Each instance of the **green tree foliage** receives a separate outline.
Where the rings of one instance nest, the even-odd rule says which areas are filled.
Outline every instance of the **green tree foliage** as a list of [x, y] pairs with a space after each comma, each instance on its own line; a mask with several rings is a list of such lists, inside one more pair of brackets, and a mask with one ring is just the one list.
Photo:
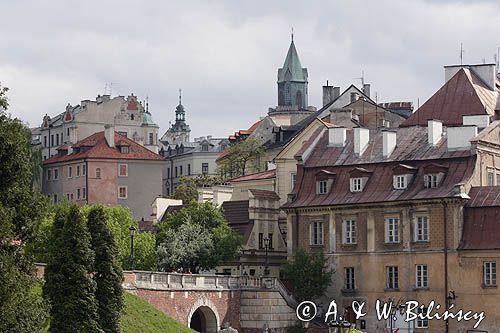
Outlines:
[[124, 305], [122, 282], [123, 280], [123, 274], [120, 266], [117, 260], [117, 247], [113, 236], [108, 226], [108, 217], [103, 206], [97, 205], [91, 208], [88, 217], [88, 228], [90, 232], [92, 249], [94, 250], [95, 256], [93, 271], [93, 278], [96, 283], [96, 296], [98, 308], [97, 312], [100, 328], [107, 333], [120, 333], [120, 318]]
[[47, 318], [47, 309], [41, 297], [33, 292], [36, 283], [34, 266], [31, 258], [25, 251], [25, 246], [34, 240], [37, 234], [39, 222], [47, 208], [47, 202], [43, 196], [34, 190], [32, 186], [31, 137], [29, 129], [17, 119], [13, 119], [5, 112], [8, 106], [6, 95], [8, 88], [0, 86], [0, 254], [0, 332], [38, 332]]
[[212, 259], [210, 255], [214, 252], [214, 248], [213, 237], [206, 229], [199, 225], [188, 221], [180, 226], [178, 229], [166, 229], [164, 241], [160, 245], [157, 250], [159, 261], [159, 266], [164, 271], [172, 271], [181, 268], [185, 271], [196, 273], [203, 269], [209, 269], [212, 265]]
[[220, 173], [224, 177], [235, 177], [245, 175], [250, 167], [251, 168], [259, 172], [263, 167], [261, 160], [261, 158], [265, 151], [260, 141], [255, 138], [247, 138], [247, 139], [229, 147], [224, 157], [220, 158], [217, 162]]
[[223, 178], [206, 175], [199, 175], [195, 177], [184, 177], [186, 176], [180, 178], [180, 184], [175, 190], [172, 196], [173, 199], [182, 200], [186, 205], [192, 201], [198, 201], [198, 187], [207, 187], [215, 185], [224, 183]]
[[49, 260], [46, 267], [44, 291], [51, 304], [51, 315], [50, 332], [104, 332], [100, 329], [97, 319], [97, 303], [95, 298], [96, 284], [92, 277], [92, 271], [94, 260], [94, 253], [91, 249], [90, 234], [79, 209], [75, 204], [68, 208], [64, 207], [57, 213], [53, 228], [53, 235], [52, 240], [54, 245], [50, 247]]
[[[223, 262], [231, 261], [236, 258], [239, 253], [242, 241], [242, 237], [230, 228], [223, 214], [221, 209], [208, 202], [203, 203], [191, 202], [188, 206], [183, 208], [178, 212], [167, 217], [166, 221], [157, 224], [157, 236], [158, 254], [162, 263], [159, 268], [163, 270], [184, 269], [189, 268], [193, 273], [198, 272], [200, 268], [205, 269], [213, 268]], [[187, 237], [186, 232], [195, 230], [193, 228], [198, 228], [199, 237], [191, 236], [194, 242], [198, 243], [202, 240], [208, 242], [207, 237], [209, 236], [213, 245], [210, 249], [210, 251], [199, 253], [197, 258], [186, 259], [184, 256], [182, 262], [188, 262], [197, 263], [192, 267], [187, 267], [179, 264], [173, 265], [181, 261], [175, 259], [169, 262], [164, 255], [173, 253], [172, 248], [168, 243], [174, 241], [180, 244], [186, 241]], [[190, 255], [197, 252], [193, 249]]]
[[332, 281], [333, 270], [329, 269], [327, 259], [322, 252], [316, 253], [308, 253], [303, 249], [298, 249], [294, 256], [294, 261], [285, 263], [284, 271], [287, 278], [290, 279], [294, 287], [294, 295], [299, 302], [306, 300], [312, 301], [318, 297], [322, 296], [330, 285]]

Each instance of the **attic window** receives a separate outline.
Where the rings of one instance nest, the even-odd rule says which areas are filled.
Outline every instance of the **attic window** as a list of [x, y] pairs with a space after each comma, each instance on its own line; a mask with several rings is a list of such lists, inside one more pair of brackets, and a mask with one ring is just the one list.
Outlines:
[[129, 152], [129, 147], [127, 146], [120, 146], [120, 152], [123, 154], [128, 154]]
[[328, 190], [328, 181], [326, 180], [319, 180], [321, 181], [317, 181], [317, 194], [324, 195], [322, 194], [327, 194]]
[[350, 191], [353, 192], [361, 192], [363, 189], [364, 185], [363, 178], [359, 177], [355, 177], [357, 178], [350, 178]]
[[202, 151], [207, 152], [209, 149], [208, 144], [203, 144], [202, 147]]
[[427, 188], [434, 188], [438, 186], [439, 180], [439, 175], [437, 174], [427, 174], [425, 175], [424, 176], [424, 187]]
[[408, 175], [395, 175], [393, 181], [394, 189], [399, 189], [397, 190], [406, 189], [408, 185]]

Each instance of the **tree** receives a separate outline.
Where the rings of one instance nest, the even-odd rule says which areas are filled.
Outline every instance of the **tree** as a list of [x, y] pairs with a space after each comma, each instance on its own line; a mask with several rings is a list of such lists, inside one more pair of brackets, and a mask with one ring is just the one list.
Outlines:
[[[250, 137], [228, 148], [224, 156], [220, 158], [217, 162], [221, 174], [225, 176], [234, 177], [245, 175], [247, 171], [248, 167], [252, 167], [258, 171], [260, 171], [262, 167], [260, 159], [264, 153], [264, 149], [261, 142], [258, 139]], [[253, 163], [249, 165], [250, 162], [254, 162]]]
[[[198, 266], [204, 269], [211, 269], [223, 262], [231, 261], [236, 258], [239, 253], [243, 237], [231, 229], [223, 214], [221, 209], [209, 202], [202, 203], [192, 202], [187, 206], [183, 208], [177, 213], [168, 216], [166, 220], [157, 224], [157, 238], [158, 254], [165, 264], [164, 256], [170, 247], [168, 243], [175, 239], [175, 242], [180, 243], [184, 242], [185, 236], [188, 230], [193, 231], [193, 228], [197, 228], [198, 232], [203, 234], [198, 238], [195, 238], [196, 241], [203, 240], [208, 242], [205, 232], [208, 234], [213, 246], [206, 252], [197, 255], [198, 257], [188, 260], [184, 258], [184, 262], [195, 262], [199, 264], [192, 266], [193, 272], [199, 272], [194, 266]], [[181, 268], [186, 268], [180, 265], [173, 267], [175, 260], [163, 265], [160, 262], [160, 269], [169, 270]], [[203, 259], [198, 256], [204, 255]]]
[[197, 273], [201, 270], [211, 268], [212, 262], [210, 256], [214, 251], [213, 237], [206, 229], [199, 225], [188, 221], [182, 225], [177, 229], [167, 229], [164, 240], [158, 248], [157, 253], [159, 260], [159, 266], [162, 271], [172, 271], [180, 268], [187, 272]]
[[39, 223], [46, 210], [47, 200], [31, 186], [32, 177], [31, 148], [31, 134], [29, 130], [20, 120], [11, 118], [6, 112], [8, 105], [7, 94], [8, 88], [0, 86], [0, 252], [0, 332], [32, 332], [39, 331], [44, 325], [47, 318], [47, 308], [42, 298], [33, 291], [37, 285], [32, 257], [25, 250], [26, 246], [36, 238]]
[[117, 247], [112, 234], [108, 226], [108, 219], [105, 211], [103, 205], [96, 205], [91, 208], [88, 217], [88, 227], [91, 237], [91, 243], [95, 256], [93, 271], [93, 278], [96, 283], [96, 296], [98, 309], [97, 311], [100, 328], [107, 333], [116, 333], [120, 332], [120, 318], [124, 305], [122, 282], [123, 280], [123, 274], [120, 266], [117, 260]]
[[59, 247], [51, 246], [51, 251], [46, 268], [44, 291], [51, 303], [51, 313], [50, 332], [102, 332], [97, 319], [97, 303], [95, 297], [96, 283], [92, 278], [92, 271], [94, 260], [94, 253], [90, 247], [90, 235], [80, 210], [75, 204], [67, 208], [63, 208], [56, 216], [53, 231], [53, 243]]
[[308, 253], [303, 249], [298, 249], [292, 262], [287, 262], [284, 268], [285, 276], [292, 282], [294, 289], [294, 295], [299, 302], [306, 300], [311, 301], [318, 297], [322, 296], [330, 285], [332, 281], [333, 270], [328, 269], [328, 261], [322, 252], [316, 253]]
[[173, 199], [182, 200], [186, 205], [192, 201], [198, 201], [198, 187], [208, 187], [224, 183], [224, 181], [219, 177], [211, 176], [204, 174], [193, 177], [180, 177], [180, 184], [175, 190], [172, 196]]

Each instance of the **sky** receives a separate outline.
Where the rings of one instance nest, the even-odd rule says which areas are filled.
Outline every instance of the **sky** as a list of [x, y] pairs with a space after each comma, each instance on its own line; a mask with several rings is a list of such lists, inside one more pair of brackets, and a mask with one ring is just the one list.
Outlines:
[[290, 43], [291, 28], [302, 65], [309, 72], [309, 105], [321, 107], [322, 87], [327, 82], [345, 89], [352, 83], [360, 85], [363, 72], [365, 82], [371, 84], [372, 97], [376, 92], [379, 102], [402, 101], [424, 102], [444, 83], [444, 65], [460, 63], [460, 44], [464, 43], [463, 63], [494, 62], [494, 55], [500, 46], [500, 19], [500, 1], [417, 0], [273, 1], [209, 1], [140, 1], [0, 0], [0, 85], [9, 87], [9, 112], [32, 126], [39, 126], [45, 113], [54, 116], [64, 111], [67, 104], [76, 105], [82, 100], [93, 99], [112, 83], [112, 96], [136, 94], [141, 101], [148, 96], [150, 111], [162, 134], [174, 119], [180, 87], [187, 121], [191, 128], [191, 138], [208, 135], [226, 137], [234, 131], [247, 128], [277, 104], [277, 69], [282, 66]]

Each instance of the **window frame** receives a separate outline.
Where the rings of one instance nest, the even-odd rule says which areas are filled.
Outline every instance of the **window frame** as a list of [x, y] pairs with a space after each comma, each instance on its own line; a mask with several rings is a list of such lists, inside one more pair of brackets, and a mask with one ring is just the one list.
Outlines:
[[[121, 177], [128, 177], [128, 164], [126, 163], [119, 163], [118, 166], [118, 176]], [[122, 169], [123, 165], [125, 168], [125, 174], [122, 174]]]
[[429, 242], [429, 215], [425, 214], [417, 214], [415, 219], [414, 232], [414, 242]]
[[72, 172], [72, 166], [68, 166], [68, 178], [72, 178], [73, 177]]
[[406, 175], [395, 175], [394, 178], [394, 189], [399, 190], [407, 189], [408, 185], [408, 176]]
[[320, 246], [324, 245], [324, 222], [322, 221], [312, 221], [310, 225], [310, 245], [313, 246]]
[[203, 162], [202, 165], [202, 174], [209, 174], [209, 163], [207, 162]]
[[439, 186], [439, 175], [436, 173], [430, 173], [424, 175], [424, 187], [427, 188], [435, 188]]
[[495, 287], [497, 286], [496, 277], [497, 276], [496, 261], [486, 261], [484, 262], [483, 263], [483, 286], [486, 287]]
[[347, 219], [344, 219], [342, 224], [343, 228], [343, 244], [348, 245], [356, 245], [357, 243], [357, 224], [355, 219], [351, 218]]
[[318, 195], [326, 195], [328, 192], [328, 181], [326, 180], [318, 180], [316, 184], [317, 184], [317, 188], [316, 191]]
[[294, 188], [297, 180], [296, 177], [297, 177], [297, 173], [295, 172], [291, 172], [290, 176], [291, 182], [291, 186], [290, 191], [293, 191]]
[[428, 285], [429, 280], [428, 275], [428, 265], [424, 264], [417, 264], [415, 270], [415, 287], [418, 289], [423, 289], [428, 288], [429, 283]]
[[352, 177], [354, 178], [350, 178], [350, 191], [354, 193], [363, 191], [363, 178], [361, 177]]
[[[128, 199], [128, 186], [121, 185], [119, 186], [118, 187], [118, 199]], [[124, 189], [125, 191], [125, 196], [122, 196], [121, 193], [121, 189]]]
[[53, 178], [54, 182], [55, 180], [59, 180], [59, 168], [53, 168]]
[[400, 239], [399, 234], [400, 230], [399, 226], [400, 222], [400, 217], [391, 216], [389, 217], [385, 217], [384, 221], [385, 231], [385, 243], [391, 244], [395, 244], [400, 243]]
[[76, 177], [80, 177], [80, 165], [77, 165], [76, 168]]
[[[426, 316], [424, 319], [417, 317], [415, 325], [415, 328], [428, 328], [429, 326], [429, 320]], [[417, 313], [420, 314], [426, 314], [427, 312], [427, 308], [420, 308], [420, 306], [417, 310]]]
[[398, 266], [386, 266], [386, 289], [392, 290], [396, 290], [399, 289], [399, 273]]
[[350, 291], [356, 290], [355, 267], [344, 267], [344, 289]]
[[52, 169], [47, 169], [46, 175], [46, 179], [47, 181], [51, 181], [52, 179]]

